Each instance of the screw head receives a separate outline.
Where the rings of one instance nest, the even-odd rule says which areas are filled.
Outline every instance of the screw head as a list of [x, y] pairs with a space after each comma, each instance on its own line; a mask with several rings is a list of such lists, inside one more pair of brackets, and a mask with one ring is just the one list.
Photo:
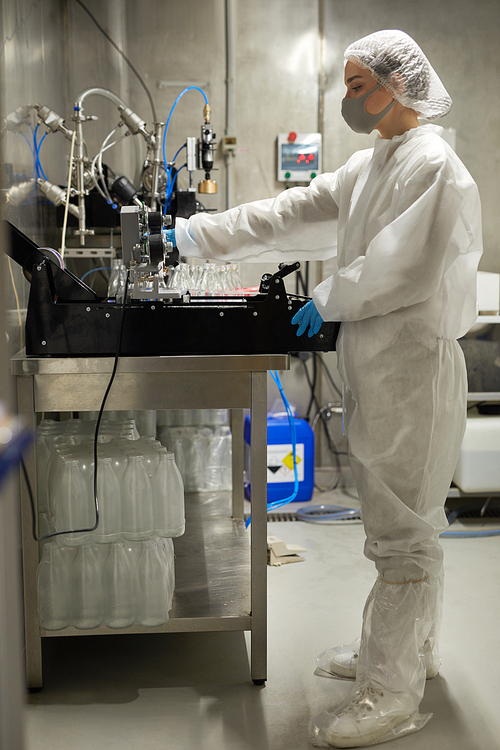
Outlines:
[[45, 346], [47, 342], [44, 340], [40, 343], [44, 346]]
[[153, 306], [152, 304], [151, 309], [151, 310], [155, 310], [156, 309], [154, 304]]
[[220, 312], [219, 314], [221, 318], [222, 317], [224, 316], [224, 312]]
[[278, 277], [276, 280], [275, 278], [275, 283], [278, 284], [279, 284], [280, 280]]
[[106, 318], [110, 318], [110, 314], [108, 311], [105, 315]]
[[280, 295], [275, 295], [275, 299], [278, 300], [280, 299]]
[[323, 334], [319, 334], [319, 338], [324, 338], [324, 335]]
[[90, 312], [91, 310], [90, 306], [89, 308], [88, 306], [86, 309], [87, 312]]
[[258, 314], [255, 310], [253, 313], [253, 316], [257, 316]]

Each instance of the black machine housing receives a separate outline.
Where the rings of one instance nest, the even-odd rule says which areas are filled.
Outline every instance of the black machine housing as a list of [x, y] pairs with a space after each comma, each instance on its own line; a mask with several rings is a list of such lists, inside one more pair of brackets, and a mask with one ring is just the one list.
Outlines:
[[11, 238], [10, 256], [32, 275], [26, 323], [26, 354], [41, 357], [104, 356], [136, 356], [246, 354], [274, 354], [301, 351], [334, 351], [340, 323], [325, 322], [318, 333], [311, 337], [306, 334], [296, 337], [297, 327], [291, 325], [291, 319], [309, 298], [287, 294], [283, 278], [299, 268], [299, 263], [283, 266], [274, 275], [264, 274], [257, 295], [196, 297], [186, 293], [181, 298], [156, 301], [135, 300], [120, 304], [113, 298], [101, 298], [78, 278], [43, 254], [32, 241], [7, 221]]

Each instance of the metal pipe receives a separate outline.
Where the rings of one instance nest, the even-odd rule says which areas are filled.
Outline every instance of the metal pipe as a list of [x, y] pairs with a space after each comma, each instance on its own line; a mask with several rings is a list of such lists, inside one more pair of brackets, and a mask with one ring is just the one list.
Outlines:
[[[77, 190], [78, 196], [79, 226], [80, 246], [85, 246], [85, 238], [88, 231], [86, 227], [85, 198], [84, 167], [84, 150], [83, 123], [82, 108], [75, 107], [76, 113], [75, 117], [76, 121], [76, 144], [75, 142], [76, 158]], [[67, 189], [70, 190], [70, 182]]]
[[87, 119], [83, 114], [83, 103], [89, 96], [96, 95], [106, 98], [117, 106], [122, 119], [132, 134], [141, 133], [149, 145], [153, 145], [155, 137], [146, 130], [146, 123], [126, 105], [124, 101], [110, 90], [99, 87], [93, 87], [83, 91], [78, 97], [74, 105], [77, 137], [76, 136], [76, 162], [79, 215], [79, 224], [80, 246], [85, 245], [85, 235], [94, 233], [86, 228], [85, 203], [85, 186], [84, 181], [85, 173], [83, 127], [83, 122]]
[[151, 210], [156, 211], [159, 206], [159, 182], [161, 158], [161, 149], [162, 145], [161, 138], [161, 132], [163, 123], [154, 123], [154, 156], [152, 176], [151, 197]]
[[75, 103], [75, 108], [82, 109], [84, 100], [89, 96], [94, 95], [98, 95], [107, 98], [111, 101], [118, 107], [122, 107], [126, 110], [127, 106], [123, 100], [115, 94], [109, 90], [103, 88], [97, 87], [93, 87], [83, 91], [79, 96]]
[[[234, 68], [233, 29], [234, 7], [233, 0], [225, 0], [226, 49], [226, 123], [225, 132], [226, 136], [233, 136], [233, 114]], [[231, 151], [226, 154], [226, 209], [233, 207], [233, 162], [234, 156]]]

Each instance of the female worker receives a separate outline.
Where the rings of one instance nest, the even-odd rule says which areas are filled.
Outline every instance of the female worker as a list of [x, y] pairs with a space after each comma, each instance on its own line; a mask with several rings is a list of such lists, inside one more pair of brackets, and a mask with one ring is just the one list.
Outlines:
[[380, 132], [374, 148], [355, 153], [341, 169], [315, 178], [308, 187], [293, 188], [272, 199], [243, 205], [218, 215], [197, 214], [188, 221], [177, 218], [175, 242], [185, 256], [247, 261], [338, 258], [338, 271], [314, 290], [313, 299], [297, 313], [298, 333], [317, 331], [323, 320], [343, 321], [338, 342], [338, 367], [344, 385], [350, 460], [361, 502], [366, 536], [365, 555], [375, 563], [379, 575], [365, 606], [361, 639], [357, 653], [339, 653], [332, 665], [332, 671], [357, 678], [351, 695], [338, 709], [320, 715], [313, 724], [314, 741], [338, 747], [361, 747], [422, 727], [427, 717], [417, 714], [426, 679], [439, 671], [437, 644], [442, 584], [442, 553], [438, 535], [448, 526], [443, 508], [461, 444], [466, 419], [466, 369], [457, 339], [466, 333], [476, 318], [476, 270], [482, 252], [480, 206], [477, 187], [462, 163], [440, 136], [441, 129], [431, 124], [420, 125], [418, 118], [434, 119], [445, 115], [451, 107], [450, 97], [418, 45], [402, 31], [377, 31], [349, 46], [345, 54], [346, 97], [341, 104], [344, 118], [356, 133]]

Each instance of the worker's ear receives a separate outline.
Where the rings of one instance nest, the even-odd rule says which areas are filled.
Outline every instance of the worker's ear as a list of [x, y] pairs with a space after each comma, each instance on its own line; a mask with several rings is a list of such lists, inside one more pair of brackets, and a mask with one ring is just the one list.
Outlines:
[[391, 75], [390, 85], [394, 93], [400, 95], [404, 94], [404, 82], [402, 76], [397, 71]]

